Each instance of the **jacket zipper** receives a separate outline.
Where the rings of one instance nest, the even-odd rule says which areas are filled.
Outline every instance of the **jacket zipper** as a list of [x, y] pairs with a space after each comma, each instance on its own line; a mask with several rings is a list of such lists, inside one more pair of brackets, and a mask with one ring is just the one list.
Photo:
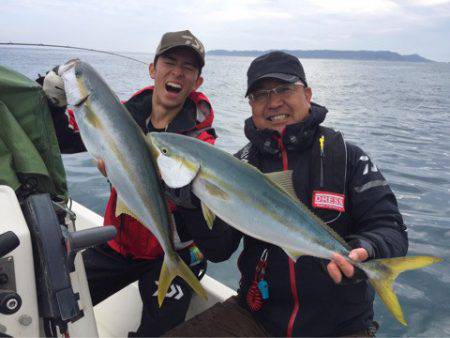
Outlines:
[[[299, 300], [296, 283], [295, 268], [295, 262], [288, 257], [287, 256], [289, 266], [289, 270], [290, 282], [291, 290], [294, 303], [293, 309], [290, 316], [287, 328], [286, 335], [288, 337], [292, 337], [295, 320], [297, 316], [299, 309]], [[283, 169], [284, 171], [288, 170], [288, 159], [286, 151], [282, 140], [282, 136], [278, 139], [278, 143], [280, 147], [282, 159]]]
[[288, 160], [286, 151], [282, 140], [282, 136], [278, 138], [277, 137], [277, 141], [279, 145], [281, 152], [282, 159], [283, 171], [289, 170], [288, 169]]
[[319, 138], [320, 152], [320, 187], [322, 188], [324, 184], [324, 175], [323, 164], [323, 160], [325, 156], [324, 151], [324, 145], [325, 139], [323, 135]]

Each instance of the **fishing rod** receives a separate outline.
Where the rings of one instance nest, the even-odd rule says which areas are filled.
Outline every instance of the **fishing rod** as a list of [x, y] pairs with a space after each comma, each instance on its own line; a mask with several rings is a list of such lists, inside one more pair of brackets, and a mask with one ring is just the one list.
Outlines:
[[119, 57], [131, 60], [140, 63], [147, 65], [148, 65], [148, 63], [138, 59], [128, 56], [123, 55], [118, 53], [107, 51], [94, 49], [79, 47], [64, 45], [49, 44], [45, 44], [39, 43], [40, 44], [32, 43], [26, 43], [4, 42], [0, 42], [0, 45], [4, 45], [25, 46], [36, 46], [41, 47], [62, 48], [80, 50], [88, 51], [93, 52], [102, 53]]

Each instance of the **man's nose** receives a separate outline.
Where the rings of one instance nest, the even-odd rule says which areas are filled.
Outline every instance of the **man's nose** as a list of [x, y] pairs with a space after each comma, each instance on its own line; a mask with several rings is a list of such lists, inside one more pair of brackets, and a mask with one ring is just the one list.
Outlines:
[[283, 100], [281, 96], [272, 92], [269, 93], [268, 102], [268, 108], [272, 109], [280, 107], [282, 104], [283, 106]]
[[175, 76], [179, 77], [183, 75], [184, 74], [183, 69], [181, 65], [176, 65], [172, 70], [172, 72]]

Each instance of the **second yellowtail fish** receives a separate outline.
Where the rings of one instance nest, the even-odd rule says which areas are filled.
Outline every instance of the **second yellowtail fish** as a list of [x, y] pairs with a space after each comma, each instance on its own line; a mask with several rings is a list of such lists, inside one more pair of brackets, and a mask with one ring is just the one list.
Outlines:
[[[371, 260], [364, 263], [354, 261], [348, 258], [350, 249], [344, 240], [319, 218], [315, 215], [294, 196], [291, 177], [283, 177], [286, 172], [265, 175], [255, 168], [239, 160], [227, 153], [200, 141], [180, 135], [164, 133], [150, 133], [150, 138], [161, 174], [167, 185], [176, 188], [192, 182], [193, 193], [202, 201], [205, 218], [211, 227], [216, 215], [243, 233], [255, 238], [281, 247], [295, 262], [300, 255], [308, 255], [328, 259], [332, 258], [333, 253], [340, 253], [351, 263], [364, 271], [383, 302], [398, 321], [406, 326], [402, 310], [392, 287], [395, 278], [403, 271], [420, 268], [439, 262], [440, 258], [429, 256], [403, 257]], [[274, 183], [274, 179], [280, 183], [283, 179], [287, 190]]]

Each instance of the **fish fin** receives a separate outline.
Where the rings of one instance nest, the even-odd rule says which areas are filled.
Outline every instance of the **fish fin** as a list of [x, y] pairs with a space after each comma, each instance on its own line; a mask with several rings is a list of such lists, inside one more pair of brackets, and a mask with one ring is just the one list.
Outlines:
[[207, 206], [204, 202], [201, 202], [201, 206], [203, 215], [206, 221], [207, 225], [210, 230], [212, 230], [214, 221], [216, 216], [215, 215]]
[[292, 175], [293, 171], [291, 170], [286, 170], [288, 171], [283, 171], [268, 173], [264, 175], [276, 184], [286, 192], [292, 197], [296, 199], [298, 199], [297, 195], [296, 195], [292, 180]]
[[214, 196], [223, 200], [227, 200], [229, 199], [229, 195], [219, 187], [216, 185], [212, 183], [205, 180], [202, 180], [201, 182], [204, 186], [204, 187], [208, 192], [209, 194]]
[[388, 274], [385, 278], [375, 279], [371, 279], [369, 280], [372, 285], [385, 305], [391, 313], [399, 322], [407, 327], [407, 323], [405, 319], [398, 299], [392, 288], [394, 282], [396, 278], [401, 272], [420, 268], [440, 262], [442, 259], [437, 257], [429, 256], [409, 256], [407, 257], [401, 257], [381, 259], [372, 260], [364, 264], [376, 263], [383, 265], [387, 269], [383, 272]]
[[315, 214], [299, 200], [296, 194], [295, 189], [293, 185], [292, 178], [293, 170], [288, 170], [286, 171], [275, 172], [264, 174], [267, 178], [276, 184], [298, 203], [304, 212], [319, 223], [328, 233], [345, 247], [345, 248], [350, 249], [350, 247], [346, 241], [335, 231], [327, 224]]
[[290, 250], [292, 249], [283, 248], [283, 250], [295, 263], [299, 257], [305, 255], [307, 255], [303, 253], [298, 251]]
[[115, 212], [115, 217], [119, 217], [122, 214], [126, 214], [138, 220], [138, 218], [126, 205], [123, 200], [119, 197], [117, 197]]
[[299, 200], [297, 196], [293, 185], [292, 178], [293, 170], [288, 170], [286, 171], [276, 172], [264, 174], [267, 178], [276, 184], [282, 189], [291, 197], [295, 199], [295, 200], [306, 214], [320, 224], [328, 233], [345, 247], [345, 248], [350, 249], [350, 247], [342, 237], [327, 224], [315, 214]]
[[158, 290], [157, 295], [159, 307], [161, 307], [167, 292], [173, 280], [177, 276], [179, 276], [185, 280], [194, 291], [206, 300], [207, 298], [207, 294], [203, 287], [200, 283], [198, 279], [181, 258], [176, 253], [175, 257], [175, 261], [171, 261], [166, 253], [161, 270], [158, 285]]

